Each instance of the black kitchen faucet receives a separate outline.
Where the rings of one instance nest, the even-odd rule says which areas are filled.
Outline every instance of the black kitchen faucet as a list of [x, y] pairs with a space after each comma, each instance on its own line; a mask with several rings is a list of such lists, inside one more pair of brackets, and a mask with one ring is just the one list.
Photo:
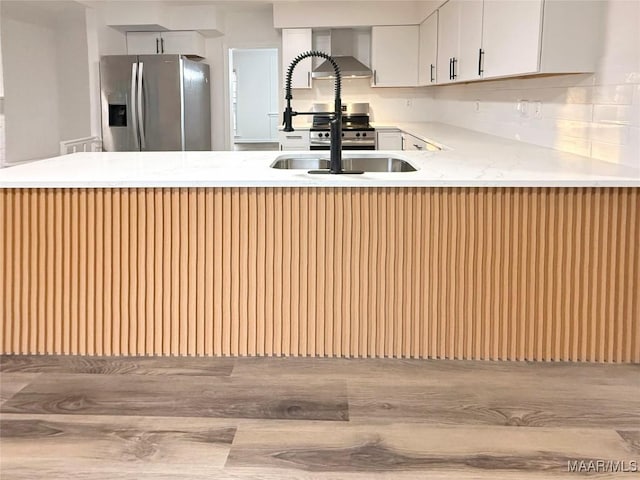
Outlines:
[[[342, 169], [342, 114], [341, 91], [341, 72], [335, 60], [329, 55], [325, 53], [317, 51], [308, 51], [299, 55], [293, 60], [288, 69], [286, 77], [286, 97], [287, 104], [284, 114], [284, 121], [283, 123], [285, 132], [293, 132], [294, 130], [292, 123], [293, 116], [302, 115], [315, 115], [322, 114], [334, 116], [330, 123], [330, 166], [329, 170], [312, 170], [307, 173], [314, 174], [361, 174], [365, 172], [361, 171], [347, 171]], [[335, 75], [335, 101], [334, 112], [297, 112], [292, 110], [291, 105], [292, 96], [291, 89], [291, 83], [293, 71], [297, 64], [304, 59], [309, 57], [320, 57], [329, 61], [334, 69]]]

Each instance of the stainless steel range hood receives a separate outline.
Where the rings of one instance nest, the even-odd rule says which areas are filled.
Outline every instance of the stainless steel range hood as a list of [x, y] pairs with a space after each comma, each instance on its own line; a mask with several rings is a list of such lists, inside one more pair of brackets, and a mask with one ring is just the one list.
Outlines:
[[[365, 65], [352, 56], [335, 56], [334, 58], [340, 69], [343, 78], [368, 78], [372, 76], [372, 72], [370, 68]], [[325, 61], [312, 71], [312, 78], [321, 79], [329, 79], [334, 77], [334, 71], [333, 67], [329, 61]]]
[[[338, 28], [331, 29], [316, 37], [314, 48], [329, 53], [336, 61], [344, 78], [368, 78], [372, 77], [372, 71], [364, 62], [369, 63], [371, 36], [370, 29]], [[315, 67], [312, 72], [312, 79], [326, 79], [334, 77], [334, 69], [327, 60]]]

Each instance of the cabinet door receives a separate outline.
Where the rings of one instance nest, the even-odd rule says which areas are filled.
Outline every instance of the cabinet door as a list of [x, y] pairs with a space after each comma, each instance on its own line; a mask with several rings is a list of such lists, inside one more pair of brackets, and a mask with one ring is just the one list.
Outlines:
[[483, 50], [483, 62], [484, 78], [488, 78], [519, 74], [534, 73], [539, 70], [539, 57], [542, 26], [542, 12], [543, 0], [514, 1], [508, 0], [485, 0], [484, 5], [482, 46]]
[[408, 151], [423, 151], [427, 149], [427, 143], [417, 138], [412, 135], [406, 133], [402, 133], [402, 142], [403, 150]]
[[205, 46], [204, 37], [196, 31], [172, 31], [170, 32], [161, 32], [161, 53], [168, 54], [178, 54], [202, 57], [204, 58], [205, 54]]
[[419, 83], [421, 86], [433, 84], [437, 81], [437, 67], [436, 63], [437, 59], [438, 11], [436, 11], [425, 20], [420, 26], [419, 62]]
[[[478, 67], [479, 58], [482, 41], [483, 15], [483, 1], [479, 0], [451, 0], [460, 3], [459, 14], [459, 48], [455, 63], [454, 72], [456, 77], [455, 81], [463, 81], [476, 80], [483, 77]], [[520, 1], [510, 1], [515, 4], [524, 3]]]
[[126, 36], [127, 48], [127, 53], [130, 55], [143, 55], [160, 53], [160, 35], [156, 32], [127, 32]]
[[437, 56], [437, 73], [438, 71], [437, 84], [452, 83], [451, 74], [451, 60], [458, 56], [459, 41], [458, 34], [459, 11], [460, 7], [459, 2], [451, 0], [441, 7], [438, 12], [437, 47], [438, 51]]
[[280, 146], [280, 150], [290, 151], [303, 150], [309, 150], [310, 146], [309, 135], [309, 129], [303, 129], [301, 130], [297, 130], [293, 132], [278, 131], [278, 135]]
[[[282, 50], [283, 86], [286, 79], [287, 71], [293, 60], [301, 53], [312, 50], [312, 31], [309, 27], [302, 29], [282, 29]], [[293, 88], [311, 88], [312, 59], [309, 57], [298, 63], [293, 72], [291, 84]]]
[[440, 151], [441, 148], [431, 143], [427, 142], [412, 135], [402, 132], [402, 149], [406, 151]]
[[410, 26], [384, 26], [372, 27], [372, 66], [374, 74], [373, 87], [405, 87], [418, 85], [418, 60], [419, 38], [419, 26], [414, 25]]
[[377, 150], [402, 150], [402, 145], [403, 145], [401, 132], [398, 130], [394, 131], [377, 131]]

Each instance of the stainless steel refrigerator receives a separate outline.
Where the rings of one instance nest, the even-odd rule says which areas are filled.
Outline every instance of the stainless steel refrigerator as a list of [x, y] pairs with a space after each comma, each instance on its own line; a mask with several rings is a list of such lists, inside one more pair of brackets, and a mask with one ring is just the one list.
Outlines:
[[187, 59], [180, 55], [119, 55], [102, 57], [100, 63], [103, 146], [104, 151], [182, 151], [211, 149], [210, 78], [209, 65]]

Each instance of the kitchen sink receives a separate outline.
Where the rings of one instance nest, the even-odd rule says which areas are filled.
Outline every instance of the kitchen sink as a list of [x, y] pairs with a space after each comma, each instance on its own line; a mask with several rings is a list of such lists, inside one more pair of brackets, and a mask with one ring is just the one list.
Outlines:
[[[409, 163], [401, 158], [372, 154], [343, 154], [342, 163], [344, 170], [357, 170], [367, 172], [413, 172], [418, 170]], [[329, 155], [307, 154], [297, 155], [283, 155], [278, 157], [271, 166], [271, 168], [278, 169], [309, 170], [318, 170], [329, 169]]]

